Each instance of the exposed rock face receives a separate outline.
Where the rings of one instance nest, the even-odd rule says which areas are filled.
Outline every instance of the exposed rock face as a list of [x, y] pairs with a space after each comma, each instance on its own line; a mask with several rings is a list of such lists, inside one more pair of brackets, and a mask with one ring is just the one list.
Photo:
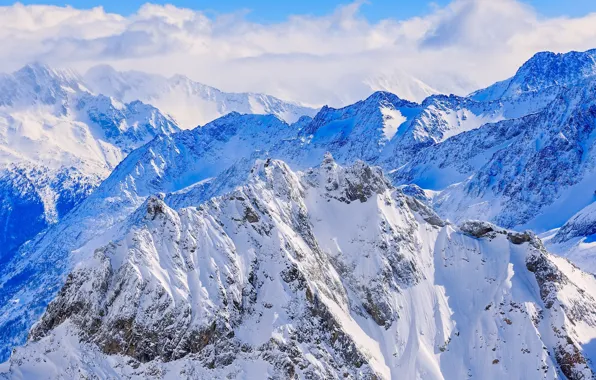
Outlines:
[[254, 166], [246, 185], [201, 204], [174, 209], [166, 204], [167, 195], [151, 197], [113, 232], [105, 234], [106, 244], [95, 250], [71, 272], [61, 291], [31, 332], [28, 345], [13, 354], [10, 375], [17, 379], [41, 373], [51, 378], [63, 376], [145, 378], [242, 378], [246, 373], [265, 374], [272, 378], [353, 379], [442, 378], [482, 377], [557, 378], [561, 373], [570, 378], [593, 375], [582, 345], [586, 343], [579, 331], [596, 331], [596, 302], [590, 292], [596, 288], [596, 279], [547, 253], [539, 240], [531, 234], [511, 232], [483, 222], [466, 222], [459, 229], [442, 221], [422, 202], [392, 187], [379, 169], [360, 163], [341, 168], [329, 154], [318, 168], [296, 173], [281, 161], [261, 160]]

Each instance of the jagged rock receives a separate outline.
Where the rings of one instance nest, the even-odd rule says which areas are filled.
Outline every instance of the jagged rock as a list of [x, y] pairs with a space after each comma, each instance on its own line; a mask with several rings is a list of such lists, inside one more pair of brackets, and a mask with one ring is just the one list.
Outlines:
[[[167, 204], [168, 195], [152, 196], [131, 215], [101, 238], [114, 240], [93, 252], [93, 257], [79, 263], [30, 335], [28, 345], [15, 351], [9, 371], [14, 378], [23, 378], [34, 371], [45, 371], [47, 376], [101, 376], [99, 371], [121, 377], [239, 378], [247, 372], [283, 379], [385, 379], [422, 376], [453, 378], [502, 376], [532, 378], [538, 367], [545, 378], [593, 376], [582, 347], [583, 339], [576, 329], [596, 329], [596, 300], [573, 281], [596, 290], [596, 280], [564, 262], [555, 261], [534, 235], [503, 230], [487, 222], [470, 221], [457, 228], [440, 220], [424, 203], [390, 186], [380, 171], [360, 163], [343, 168], [327, 156], [321, 166], [301, 173], [276, 160], [257, 161], [245, 185], [203, 203], [175, 209]], [[541, 294], [526, 291], [535, 282]], [[404, 367], [413, 358], [417, 364]]]
[[490, 223], [481, 221], [466, 221], [460, 225], [460, 229], [465, 233], [477, 238], [481, 238], [487, 236], [492, 238], [496, 236], [496, 232], [500, 230], [497, 227]]

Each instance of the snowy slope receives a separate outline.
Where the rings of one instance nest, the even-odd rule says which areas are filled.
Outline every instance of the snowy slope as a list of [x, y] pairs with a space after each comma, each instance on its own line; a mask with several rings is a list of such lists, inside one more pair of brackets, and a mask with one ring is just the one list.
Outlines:
[[169, 78], [135, 71], [119, 72], [106, 65], [93, 67], [85, 75], [85, 82], [95, 91], [125, 101], [139, 100], [153, 105], [175, 118], [181, 128], [188, 129], [205, 124], [232, 111], [247, 114], [273, 114], [290, 123], [297, 121], [302, 116], [314, 116], [318, 110], [281, 100], [272, 96], [255, 93], [227, 93], [200, 83], [195, 82], [184, 76], [178, 75]]
[[[20, 111], [33, 107], [44, 117], [35, 116], [38, 128], [6, 128], [5, 137], [19, 130], [29, 131], [21, 142], [25, 147], [28, 140], [49, 141], [42, 152], [44, 161], [57, 158], [53, 169], [38, 168], [33, 153], [9, 175], [0, 176], [0, 192], [10, 198], [22, 188], [32, 189], [16, 202], [0, 203], [0, 217], [13, 227], [27, 218], [42, 227], [60, 220], [0, 264], [0, 335], [0, 357], [6, 358], [11, 348], [24, 342], [29, 329], [60, 290], [73, 264], [90, 257], [96, 249], [104, 249], [109, 241], [120, 242], [134, 232], [131, 226], [144, 228], [146, 201], [151, 195], [166, 193], [163, 199], [174, 219], [212, 198], [224, 195], [245, 182], [256, 159], [282, 159], [294, 170], [306, 171], [319, 163], [325, 152], [331, 152], [339, 164], [350, 165], [358, 160], [381, 166], [395, 185], [417, 184], [429, 191], [406, 185], [403, 191], [433, 205], [442, 217], [459, 223], [469, 219], [486, 219], [504, 226], [542, 231], [565, 225], [554, 237], [549, 236], [548, 247], [588, 265], [592, 252], [591, 211], [596, 183], [593, 148], [596, 82], [591, 76], [589, 61], [592, 52], [563, 55], [539, 54], [513, 78], [490, 89], [494, 95], [465, 97], [433, 95], [418, 105], [386, 92], [377, 92], [364, 100], [340, 109], [325, 107], [313, 118], [304, 116], [289, 125], [282, 116], [229, 114], [200, 128], [173, 134], [161, 120], [170, 120], [139, 101], [125, 104], [108, 97], [92, 95], [72, 72], [56, 72], [35, 91], [4, 84], [13, 94], [4, 106], [16, 121]], [[410, 346], [410, 359], [399, 361], [407, 374], [431, 374], [460, 379], [466, 367], [479, 376], [496, 377], [474, 363], [459, 363], [475, 345], [457, 347], [457, 367], [450, 373], [440, 359], [450, 354], [435, 352], [426, 338]], [[341, 211], [310, 206], [308, 196], [303, 201], [313, 226], [329, 217], [338, 228], [358, 237], [353, 216], [368, 215], [366, 210]], [[360, 327], [381, 346], [364, 370], [394, 376], [395, 362], [383, 347], [382, 334]], [[516, 290], [533, 282], [525, 275], [513, 275], [503, 287], [484, 289], [491, 294], [511, 294], [515, 303], [540, 303], [540, 299]], [[449, 224], [439, 236], [421, 236], [419, 241], [430, 242], [425, 257], [435, 257], [441, 244], [452, 244], [448, 237], [462, 237], [464, 250], [471, 249], [462, 230]], [[102, 356], [93, 346], [79, 345], [76, 324], [68, 328], [68, 342], [110, 367], [127, 363]], [[247, 356], [225, 371], [250, 371], [255, 362], [279, 375], [279, 369], [268, 358]], [[487, 239], [479, 255], [516, 251], [517, 243]], [[53, 178], [62, 170], [68, 178], [88, 174], [89, 179], [74, 182], [91, 186], [60, 185], [64, 191], [55, 190]], [[455, 278], [428, 260], [423, 277], [436, 287], [438, 278]], [[89, 198], [88, 193], [104, 177], [95, 170], [116, 163], [136, 145], [141, 147], [131, 152]], [[529, 253], [507, 256], [492, 269], [504, 267], [520, 268]], [[112, 84], [120, 96], [126, 96], [133, 74]], [[12, 246], [33, 237], [5, 233], [0, 240]], [[319, 186], [306, 180], [310, 175], [294, 173], [303, 192]], [[79, 152], [69, 138], [90, 137], [79, 141], [101, 141]], [[51, 142], [56, 119], [66, 137], [64, 144]], [[407, 317], [401, 335], [427, 316], [426, 308], [419, 317]], [[557, 338], [550, 338], [540, 327], [539, 333], [553, 356]], [[473, 287], [449, 284], [451, 300]], [[569, 338], [589, 351], [588, 332]], [[575, 269], [564, 262], [554, 263], [574, 281]], [[154, 369], [175, 371], [166, 365], [140, 367], [139, 377]], [[337, 243], [329, 245], [327, 237], [315, 236], [318, 245], [332, 251]], [[323, 374], [338, 358], [320, 359]], [[448, 314], [474, 315], [473, 311], [450, 307]], [[494, 358], [508, 361], [503, 372], [518, 368], [513, 359]], [[174, 223], [177, 229], [195, 232], [191, 224]], [[72, 171], [60, 166], [62, 158], [74, 163]], [[426, 350], [430, 359], [418, 359], [419, 348]], [[366, 262], [356, 262], [353, 267], [372, 270]], [[334, 235], [334, 226], [321, 226], [321, 231]], [[7, 163], [16, 156], [16, 152], [6, 151]], [[496, 320], [480, 318], [483, 328]], [[221, 307], [210, 295], [203, 301]], [[63, 203], [74, 209], [64, 217]], [[591, 284], [579, 286], [591, 295]], [[224, 230], [235, 245], [239, 244], [228, 230]], [[163, 133], [144, 145], [156, 131]], [[195, 365], [181, 358], [186, 369]], [[473, 267], [455, 267], [465, 273]], [[170, 279], [167, 268], [159, 273]], [[548, 368], [558, 368], [545, 358]], [[497, 274], [481, 272], [491, 279]], [[524, 331], [537, 331], [524, 324]], [[398, 344], [388, 339], [387, 347]], [[504, 97], [507, 88], [516, 89]], [[372, 310], [373, 320], [381, 317]], [[135, 123], [138, 118], [152, 122]], [[283, 296], [296, 300], [296, 294]]]
[[0, 102], [0, 166], [22, 162], [30, 162], [54, 168], [65, 166], [76, 166], [86, 172], [106, 175], [127, 153], [161, 133], [175, 133], [178, 129], [171, 119], [163, 115], [155, 108], [137, 101], [128, 104], [100, 95], [95, 95], [87, 90], [81, 79], [74, 72], [57, 70], [40, 64], [31, 64], [10, 75], [5, 74], [0, 80], [1, 95]]
[[498, 102], [480, 103], [463, 97], [438, 95], [429, 97], [421, 104], [406, 101], [391, 93], [379, 91], [374, 93], [365, 100], [339, 109], [324, 106], [312, 121], [306, 120], [293, 126], [299, 130], [294, 139], [287, 139], [277, 148], [275, 156], [302, 167], [315, 165], [320, 157], [327, 151], [331, 152], [339, 163], [351, 163], [358, 159], [371, 163], [378, 164], [388, 171], [402, 166], [422, 150], [468, 130], [476, 129], [487, 123], [523, 116], [541, 109], [548, 103], [534, 99], [517, 102]]
[[16, 251], [21, 244], [30, 239], [48, 226], [57, 222], [61, 219], [75, 206], [88, 196], [99, 183], [101, 178], [97, 176], [85, 176], [73, 168], [64, 168], [56, 171], [41, 167], [21, 165], [15, 165], [0, 173], [0, 220], [2, 224], [0, 235], [0, 264], [8, 259], [3, 255]]
[[180, 130], [170, 118], [161, 114], [156, 108], [139, 102], [124, 104], [107, 97], [90, 93], [76, 74], [70, 71], [58, 70], [39, 64], [31, 64], [12, 74], [4, 74], [0, 78], [0, 187], [3, 197], [0, 206], [0, 223], [3, 227], [0, 238], [0, 259], [49, 225], [55, 223], [73, 207], [81, 202], [110, 172], [128, 153], [160, 134], [171, 134]]
[[[351, 163], [359, 159], [381, 164], [390, 170], [401, 160], [411, 159], [428, 142], [435, 144], [441, 142], [445, 135], [476, 128], [481, 120], [503, 119], [520, 110], [509, 111], [500, 102], [485, 107], [458, 97], [438, 97], [430, 99], [422, 105], [405, 101], [392, 94], [379, 92], [362, 101], [341, 109], [323, 108], [314, 119], [303, 117], [297, 123], [289, 125], [275, 116], [230, 114], [202, 127], [168, 136], [159, 137], [129, 155], [91, 197], [70, 213], [67, 219], [28, 244], [15, 259], [0, 270], [0, 284], [5, 284], [3, 294], [6, 300], [19, 299], [22, 307], [0, 306], [0, 331], [8, 331], [12, 339], [6, 341], [5, 348], [23, 341], [27, 332], [10, 326], [30, 326], [53, 297], [69, 270], [71, 253], [86, 244], [96, 244], [96, 234], [109, 230], [136, 209], [150, 195], [161, 192], [177, 192], [167, 198], [175, 205], [188, 205], [222, 193], [241, 183], [256, 158], [276, 158], [285, 160], [294, 168], [303, 169], [317, 164], [326, 151], [330, 151], [340, 163]], [[399, 141], [410, 141], [420, 136], [425, 143], [399, 150]], [[29, 291], [43, 287], [43, 292], [31, 298]], [[29, 309], [36, 312], [25, 312], [30, 301]]]
[[596, 80], [588, 79], [578, 85], [565, 90], [542, 111], [521, 118], [485, 125], [478, 129], [458, 135], [430, 148], [392, 175], [397, 182], [415, 181], [420, 187], [444, 191], [433, 201], [443, 216], [458, 220], [483, 215], [490, 220], [507, 227], [522, 226], [542, 231], [559, 227], [576, 212], [593, 202], [594, 183], [594, 135], [596, 107], [594, 102], [596, 91]]
[[[238, 181], [245, 179], [250, 166], [242, 161], [242, 154], [246, 159], [263, 156], [272, 145], [290, 133], [291, 127], [273, 115], [241, 115], [233, 113], [195, 130], [160, 136], [130, 154], [93, 193], [76, 207], [60, 222], [30, 241], [0, 269], [0, 332], [8, 338], [0, 342], [0, 348], [3, 355], [7, 355], [11, 347], [24, 341], [28, 329], [36, 320], [62, 284], [65, 276], [71, 268], [71, 253], [85, 244], [97, 244], [94, 240], [98, 234], [107, 231], [135, 210], [150, 195], [161, 192], [174, 192], [221, 174], [221, 180], [214, 181], [213, 192], [223, 191], [236, 185]], [[234, 175], [231, 165], [237, 165], [238, 174]], [[8, 301], [19, 299], [18, 307]], [[207, 197], [212, 193], [206, 190], [203, 197]], [[31, 289], [39, 290], [32, 294]]]
[[172, 210], [160, 197], [151, 197], [114, 232], [104, 236], [101, 249], [82, 248], [78, 253], [87, 259], [80, 262], [31, 334], [28, 344], [13, 354], [8, 375], [12, 378], [70, 378], [76, 376], [99, 378], [306, 378], [448, 378], [591, 378], [591, 341], [596, 335], [596, 280], [545, 251], [540, 241], [531, 234], [509, 232], [483, 222], [468, 222], [459, 227], [444, 223], [427, 207], [390, 186], [379, 169], [360, 163], [342, 169], [328, 155], [320, 167], [296, 173], [281, 161], [258, 161], [245, 186], [202, 204]]
[[566, 257], [583, 269], [592, 273], [596, 273], [596, 228], [595, 211], [596, 203], [591, 203], [579, 211], [568, 220], [559, 228], [544, 233], [546, 239], [546, 243], [550, 250], [558, 254]]

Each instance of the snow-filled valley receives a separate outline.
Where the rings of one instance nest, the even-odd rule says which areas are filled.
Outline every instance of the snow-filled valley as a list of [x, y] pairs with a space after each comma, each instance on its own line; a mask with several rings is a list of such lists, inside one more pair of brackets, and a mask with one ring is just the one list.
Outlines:
[[0, 360], [5, 360], [0, 375], [14, 379], [52, 378], [167, 378], [460, 379], [465, 378], [584, 379], [596, 377], [596, 295], [596, 219], [594, 215], [596, 182], [596, 50], [584, 52], [536, 54], [511, 78], [466, 96], [432, 94], [419, 104], [383, 90], [345, 108], [322, 107], [319, 111], [260, 94], [229, 94], [182, 77], [165, 78], [138, 72], [118, 72], [102, 65], [84, 75], [34, 64], [0, 78], [0, 195], [0, 225]]

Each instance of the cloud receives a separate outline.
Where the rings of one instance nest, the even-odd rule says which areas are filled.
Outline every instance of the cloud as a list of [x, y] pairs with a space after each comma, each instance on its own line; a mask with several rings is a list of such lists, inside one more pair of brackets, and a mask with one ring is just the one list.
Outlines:
[[433, 6], [430, 14], [405, 20], [387, 19], [371, 23], [360, 14], [363, 1], [352, 2], [324, 17], [293, 15], [281, 23], [263, 24], [247, 21], [244, 11], [209, 18], [204, 12], [163, 5], [145, 4], [133, 15], [126, 17], [105, 12], [101, 7], [85, 10], [70, 7], [14, 5], [0, 8], [0, 71], [11, 71], [30, 61], [44, 61], [50, 64], [84, 70], [95, 64], [108, 63], [119, 69], [138, 69], [165, 75], [184, 74], [196, 80], [230, 91], [258, 91], [311, 104], [329, 103], [339, 105], [362, 98], [377, 84], [396, 92], [420, 93], [413, 88], [421, 81], [438, 91], [463, 94], [512, 75], [517, 67], [537, 51], [548, 50], [556, 51], [583, 50], [596, 47], [596, 13], [577, 18], [542, 18], [534, 9], [515, 0], [455, 0], [445, 7]]

